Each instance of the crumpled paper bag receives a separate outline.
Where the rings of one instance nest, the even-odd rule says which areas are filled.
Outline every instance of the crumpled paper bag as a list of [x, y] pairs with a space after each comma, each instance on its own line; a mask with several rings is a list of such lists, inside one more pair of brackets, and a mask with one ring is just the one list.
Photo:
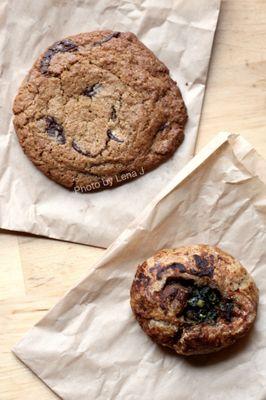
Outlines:
[[[1, 201], [0, 228], [23, 231], [59, 239], [104, 247], [108, 246], [143, 209], [149, 202], [192, 156], [194, 151], [212, 44], [219, 11], [220, 0], [133, 0], [2, 0], [0, 4], [0, 26], [2, 33], [0, 40], [0, 64], [1, 76], [0, 87], [3, 105], [0, 109], [1, 126], [0, 139], [0, 195]], [[23, 153], [15, 134], [12, 122], [12, 102], [23, 78], [41, 51], [57, 40], [71, 34], [106, 28], [117, 30], [134, 32], [168, 67], [174, 80], [178, 83], [188, 109], [189, 119], [186, 129], [186, 139], [171, 160], [145, 176], [118, 188], [97, 193], [84, 194], [71, 192], [51, 181], [35, 168]]]
[[[126, 400], [174, 400], [178, 399], [247, 400], [261, 400], [266, 398], [266, 245], [266, 163], [244, 139], [237, 135], [221, 134], [187, 164], [132, 224], [118, 238], [84, 280], [69, 292], [14, 348], [15, 354], [45, 382], [50, 388], [65, 400]], [[239, 259], [252, 274], [260, 290], [260, 301], [257, 320], [254, 327], [248, 336], [222, 352], [207, 356], [184, 358], [164, 350], [155, 344], [145, 335], [132, 315], [129, 300], [130, 288], [137, 265], [159, 249], [191, 244], [204, 243], [217, 245]]]

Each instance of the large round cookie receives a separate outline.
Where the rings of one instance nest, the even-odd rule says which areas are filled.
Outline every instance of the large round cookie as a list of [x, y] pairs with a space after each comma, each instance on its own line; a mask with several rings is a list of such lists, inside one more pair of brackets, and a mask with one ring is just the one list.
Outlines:
[[171, 249], [161, 250], [138, 267], [131, 289], [131, 307], [142, 329], [156, 342], [162, 345], [173, 349], [176, 353], [184, 355], [204, 354], [216, 351], [228, 346], [247, 333], [255, 319], [258, 300], [258, 290], [252, 278], [241, 264], [234, 258], [218, 248], [205, 245], [197, 245]]
[[104, 31], [97, 31], [72, 36], [55, 43], [40, 56], [21, 86], [14, 102], [13, 110], [15, 115], [14, 124], [20, 143], [24, 151], [36, 166], [50, 178], [66, 187], [80, 191], [89, 191], [107, 188], [126, 182], [154, 168], [170, 157], [183, 140], [183, 133], [186, 120], [186, 110], [179, 89], [170, 77], [167, 67], [131, 33]]

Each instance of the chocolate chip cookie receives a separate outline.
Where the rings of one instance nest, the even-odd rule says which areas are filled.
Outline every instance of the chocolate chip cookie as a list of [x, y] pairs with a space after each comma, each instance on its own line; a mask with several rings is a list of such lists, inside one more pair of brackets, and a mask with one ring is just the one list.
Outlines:
[[172, 349], [179, 354], [185, 355], [204, 354], [216, 351], [228, 346], [247, 333], [255, 320], [258, 301], [258, 290], [252, 278], [241, 264], [234, 258], [218, 248], [205, 245], [197, 245], [174, 249], [161, 250], [138, 267], [131, 289], [131, 306], [137, 320], [143, 329], [155, 342]]
[[67, 188], [82, 192], [109, 188], [133, 179], [156, 167], [170, 157], [181, 143], [184, 136], [184, 128], [187, 118], [186, 109], [177, 85], [170, 77], [167, 67], [156, 58], [154, 54], [141, 43], [132, 32], [95, 31], [66, 38], [53, 44], [40, 56], [23, 82], [15, 99], [13, 108], [15, 129], [23, 150], [31, 160], [45, 175]]

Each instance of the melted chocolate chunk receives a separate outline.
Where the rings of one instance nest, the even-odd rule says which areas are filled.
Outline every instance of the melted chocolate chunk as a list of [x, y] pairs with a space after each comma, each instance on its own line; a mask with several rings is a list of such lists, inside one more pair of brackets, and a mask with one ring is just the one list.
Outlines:
[[102, 44], [107, 42], [114, 38], [118, 38], [121, 34], [121, 32], [113, 32], [113, 33], [109, 35], [98, 41], [94, 42], [93, 46], [102, 45]]
[[83, 95], [84, 95], [91, 98], [96, 95], [99, 91], [101, 87], [101, 84], [97, 83], [91, 86], [86, 87], [86, 88], [83, 93]]
[[194, 275], [201, 276], [207, 276], [212, 277], [214, 272], [214, 266], [211, 264], [209, 264], [209, 261], [200, 256], [196, 254], [193, 255], [197, 267], [200, 269], [199, 271], [195, 270], [191, 270], [191, 271]]
[[163, 310], [167, 310], [167, 304], [172, 302], [176, 299], [182, 306], [182, 310], [177, 313], [177, 317], [183, 315], [187, 323], [201, 323], [205, 322], [213, 324], [220, 318], [224, 319], [225, 321], [230, 322], [232, 318], [234, 305], [232, 300], [223, 297], [218, 289], [206, 285], [202, 286], [197, 286], [193, 280], [182, 277], [168, 277], [160, 293], [160, 305]]
[[181, 277], [168, 277], [166, 280], [164, 287], [164, 288], [168, 285], [177, 284], [186, 288], [192, 288], [190, 287], [194, 286], [194, 280], [192, 279], [188, 279]]
[[116, 110], [114, 106], [112, 106], [111, 111], [111, 120], [114, 121], [117, 119], [117, 115]]
[[[187, 300], [189, 293], [189, 289], [186, 288], [183, 284], [184, 279], [180, 278], [168, 277], [164, 285], [164, 286], [160, 292], [160, 305], [166, 314], [169, 307], [169, 303], [175, 303], [175, 305], [179, 305], [180, 310], [179, 314], [183, 310], [186, 305]], [[189, 286], [190, 286], [194, 283], [191, 279], [190, 282]]]
[[63, 127], [57, 122], [55, 118], [51, 116], [47, 116], [45, 119], [46, 125], [46, 130], [49, 136], [50, 136], [56, 139], [56, 141], [60, 144], [65, 144], [66, 142], [64, 131]]
[[[182, 306], [181, 310], [176, 314], [177, 318], [183, 315], [186, 323], [192, 324], [205, 322], [211, 324], [215, 324], [219, 317], [228, 322], [232, 321], [234, 303], [231, 299], [224, 298], [219, 290], [213, 287], [206, 285], [202, 286], [198, 286], [193, 279], [187, 279], [183, 276], [181, 277], [167, 276], [164, 286], [160, 291], [160, 305], [163, 311], [167, 312], [169, 303], [172, 303], [175, 299]], [[161, 274], [167, 269], [177, 269], [181, 272], [187, 272], [183, 264], [173, 263], [158, 271], [158, 266], [150, 268], [150, 272], [157, 270], [157, 278], [161, 280]], [[205, 262], [197, 258], [198, 262], [201, 262], [201, 266], [206, 270], [208, 266]]]
[[193, 255], [195, 262], [198, 267], [203, 269], [207, 267], [208, 265], [208, 261], [205, 259], [196, 254], [194, 255]]
[[57, 53], [64, 52], [76, 51], [79, 47], [73, 42], [69, 39], [64, 39], [66, 40], [59, 41], [57, 42], [46, 51], [40, 63], [40, 69], [42, 74], [46, 74], [50, 71], [48, 71], [52, 57]]
[[159, 263], [154, 267], [150, 268], [150, 272], [155, 271], [153, 270], [157, 271], [157, 278], [161, 280], [164, 273], [164, 272], [170, 269], [171, 270], [179, 270], [179, 272], [186, 272], [186, 269], [184, 265], [180, 263], [173, 263], [169, 265], [165, 266], [161, 266]]
[[173, 282], [173, 283], [165, 285], [165, 286], [161, 293], [161, 297], [167, 299], [168, 301], [172, 301], [177, 297], [180, 292], [180, 288], [179, 288], [177, 283]]
[[125, 141], [123, 140], [118, 138], [114, 135], [110, 129], [107, 130], [107, 135], [110, 140], [113, 140], [119, 143], [123, 143]]

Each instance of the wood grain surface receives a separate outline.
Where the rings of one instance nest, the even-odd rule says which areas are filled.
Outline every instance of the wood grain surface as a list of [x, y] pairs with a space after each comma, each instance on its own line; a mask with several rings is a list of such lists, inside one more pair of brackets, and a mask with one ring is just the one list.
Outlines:
[[[0, 400], [17, 400], [56, 399], [57, 397], [11, 354], [10, 349], [22, 336], [35, 323], [51, 308], [66, 291], [84, 277], [91, 266], [97, 261], [104, 251], [96, 248], [22, 234], [0, 231], [0, 352], [1, 356], [0, 375]], [[266, 156], [266, 25], [266, 0], [224, 0], [222, 4], [221, 12], [214, 44], [213, 53], [198, 140], [197, 150], [207, 143], [218, 132], [224, 130], [241, 134], [253, 144], [261, 155]]]

